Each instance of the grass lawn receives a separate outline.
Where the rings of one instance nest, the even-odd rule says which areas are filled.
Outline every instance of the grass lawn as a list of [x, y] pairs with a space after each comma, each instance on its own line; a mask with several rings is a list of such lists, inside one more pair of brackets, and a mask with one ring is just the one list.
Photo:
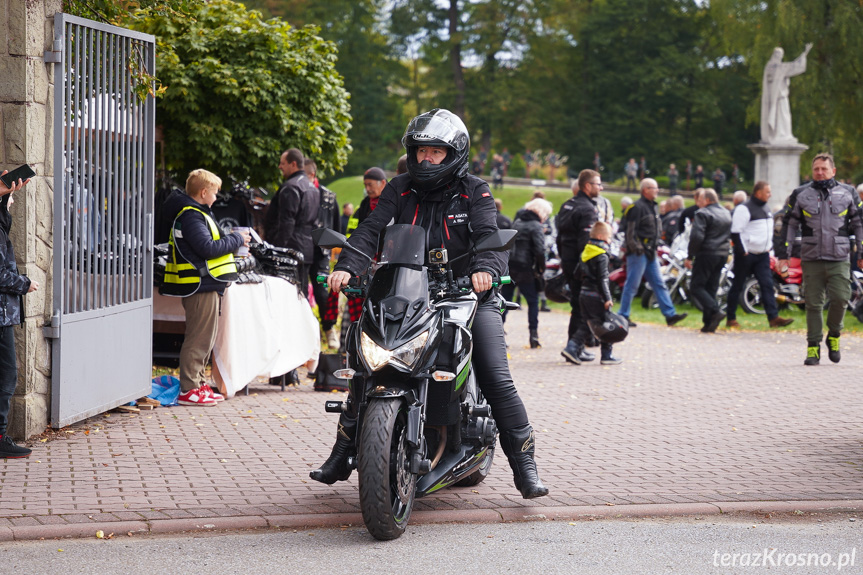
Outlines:
[[[542, 189], [545, 193], [548, 200], [552, 202], [554, 208], [553, 213], [557, 213], [561, 205], [572, 195], [570, 191], [565, 189], [542, 187], [522, 187], [505, 185], [502, 189], [492, 191], [494, 197], [503, 200], [503, 213], [512, 219], [518, 210], [522, 208], [525, 203], [530, 200], [535, 190]], [[347, 202], [353, 203], [356, 209], [364, 196], [363, 180], [361, 176], [342, 178], [331, 183], [327, 187], [337, 194], [338, 201], [340, 206]], [[625, 195], [629, 195], [634, 201], [638, 194], [631, 193], [627, 194], [609, 192], [602, 194], [612, 202], [616, 214], [620, 215], [620, 199]], [[691, 203], [690, 199], [687, 204]]]
[[[780, 316], [794, 318], [796, 322], [785, 328], [770, 329], [765, 315], [748, 314], [738, 307], [737, 321], [741, 324], [741, 328], [732, 331], [790, 331], [797, 332], [804, 336], [806, 329], [805, 311], [797, 306], [790, 306], [784, 309], [780, 309]], [[665, 324], [665, 319], [659, 309], [643, 309], [637, 297], [633, 302], [631, 309], [631, 318], [635, 323], [658, 324]], [[692, 305], [688, 304], [676, 305], [677, 313], [688, 313], [689, 316], [676, 325], [690, 328], [699, 329], [703, 326], [701, 319], [701, 312]], [[850, 312], [845, 315], [844, 326], [844, 332], [863, 334], [863, 326]], [[569, 312], [570, 308], [569, 304], [560, 304], [549, 302], [551, 308]], [[724, 320], [717, 332], [726, 331]], [[619, 311], [619, 303], [615, 301], [614, 311]]]

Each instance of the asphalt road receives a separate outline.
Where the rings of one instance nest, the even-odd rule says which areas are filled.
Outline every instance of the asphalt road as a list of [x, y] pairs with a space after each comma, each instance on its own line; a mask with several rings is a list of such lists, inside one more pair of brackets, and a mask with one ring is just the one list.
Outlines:
[[777, 573], [790, 574], [863, 573], [862, 520], [843, 515], [820, 518], [789, 516], [779, 519], [721, 517], [492, 524], [411, 526], [403, 537], [390, 543], [373, 540], [362, 526], [278, 532], [270, 531], [179, 536], [130, 537], [119, 533], [109, 540], [53, 540], [9, 543], [0, 546], [0, 573], [18, 573], [230, 574], [251, 573], [352, 574], [455, 573], [464, 572], [546, 574], [652, 574]]

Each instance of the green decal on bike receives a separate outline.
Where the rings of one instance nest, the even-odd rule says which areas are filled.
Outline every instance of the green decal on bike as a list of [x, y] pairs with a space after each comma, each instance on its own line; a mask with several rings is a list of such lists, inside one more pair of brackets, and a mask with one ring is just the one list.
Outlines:
[[457, 375], [457, 380], [456, 391], [463, 385], [466, 380], [470, 365], [470, 360], [465, 365], [461, 372]]

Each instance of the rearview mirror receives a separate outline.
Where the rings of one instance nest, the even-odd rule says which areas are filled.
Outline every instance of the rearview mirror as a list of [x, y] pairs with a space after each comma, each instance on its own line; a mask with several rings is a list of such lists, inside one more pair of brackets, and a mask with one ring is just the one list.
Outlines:
[[311, 234], [313, 241], [318, 247], [330, 249], [343, 247], [347, 243], [347, 238], [342, 234], [327, 228], [319, 228], [312, 231]]
[[507, 229], [497, 231], [489, 234], [480, 239], [475, 245], [474, 251], [477, 253], [493, 251], [494, 252], [501, 252], [509, 250], [512, 246], [518, 233], [518, 230]]

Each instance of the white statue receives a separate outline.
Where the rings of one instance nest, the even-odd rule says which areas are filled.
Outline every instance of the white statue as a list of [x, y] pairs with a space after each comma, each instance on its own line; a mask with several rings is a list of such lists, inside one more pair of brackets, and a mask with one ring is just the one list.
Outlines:
[[806, 58], [813, 44], [808, 43], [803, 53], [795, 60], [791, 62], [783, 62], [784, 50], [779, 47], [775, 48], [773, 54], [764, 69], [761, 111], [761, 140], [765, 143], [797, 143], [792, 133], [789, 99], [789, 92], [790, 78], [801, 74], [806, 71], [807, 62]]

